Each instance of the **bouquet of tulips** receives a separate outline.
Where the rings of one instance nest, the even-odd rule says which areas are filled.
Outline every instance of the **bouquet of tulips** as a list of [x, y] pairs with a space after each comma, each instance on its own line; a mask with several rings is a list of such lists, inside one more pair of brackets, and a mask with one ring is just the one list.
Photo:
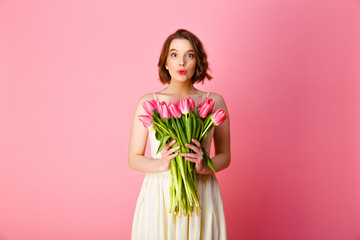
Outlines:
[[[201, 210], [198, 197], [196, 180], [195, 163], [186, 160], [180, 153], [189, 153], [193, 151], [185, 146], [186, 143], [191, 144], [192, 137], [202, 143], [213, 126], [217, 126], [224, 122], [227, 117], [226, 113], [222, 109], [212, 112], [215, 102], [211, 99], [207, 98], [196, 106], [192, 98], [188, 97], [175, 102], [172, 98], [168, 105], [164, 102], [159, 102], [155, 100], [147, 101], [143, 102], [142, 105], [148, 115], [140, 115], [139, 118], [145, 127], [149, 129], [151, 128], [155, 130], [155, 137], [160, 143], [157, 150], [157, 154], [162, 150], [165, 144], [175, 139], [176, 143], [171, 146], [171, 149], [180, 145], [179, 154], [171, 160], [170, 164], [171, 168], [170, 203], [170, 208], [169, 212], [179, 215], [191, 215], [195, 207], [197, 212]], [[208, 155], [204, 147], [202, 147], [204, 162], [215, 172], [214, 164]]]

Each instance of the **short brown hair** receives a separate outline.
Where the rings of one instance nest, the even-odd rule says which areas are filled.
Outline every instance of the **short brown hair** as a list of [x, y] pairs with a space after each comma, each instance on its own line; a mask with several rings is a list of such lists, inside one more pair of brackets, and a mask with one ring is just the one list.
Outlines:
[[166, 40], [164, 44], [160, 55], [158, 64], [159, 70], [159, 75], [160, 81], [164, 84], [169, 83], [171, 79], [171, 76], [165, 66], [168, 55], [169, 48], [172, 40], [175, 39], [185, 39], [189, 40], [192, 45], [194, 49], [195, 54], [196, 64], [195, 72], [191, 79], [193, 84], [199, 82], [204, 83], [205, 76], [210, 81], [213, 77], [208, 74], [207, 71], [210, 70], [208, 66], [207, 56], [204, 50], [202, 42], [192, 33], [187, 30], [183, 29], [178, 29], [175, 33], [171, 34]]

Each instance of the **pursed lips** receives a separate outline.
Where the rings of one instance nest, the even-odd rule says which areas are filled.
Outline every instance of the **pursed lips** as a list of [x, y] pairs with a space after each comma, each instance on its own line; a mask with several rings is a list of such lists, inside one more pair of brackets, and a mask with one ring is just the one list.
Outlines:
[[186, 70], [184, 69], [180, 69], [182, 70], [178, 70], [177, 72], [182, 75], [186, 73]]

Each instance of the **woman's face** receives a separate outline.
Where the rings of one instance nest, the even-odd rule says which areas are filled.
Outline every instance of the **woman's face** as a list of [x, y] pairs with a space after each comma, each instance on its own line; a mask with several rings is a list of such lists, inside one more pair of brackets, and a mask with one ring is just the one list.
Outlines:
[[196, 64], [195, 52], [189, 40], [185, 39], [174, 39], [170, 44], [169, 50], [167, 58], [165, 65], [167, 70], [168, 70], [171, 77], [171, 80], [184, 81], [191, 79], [195, 72]]

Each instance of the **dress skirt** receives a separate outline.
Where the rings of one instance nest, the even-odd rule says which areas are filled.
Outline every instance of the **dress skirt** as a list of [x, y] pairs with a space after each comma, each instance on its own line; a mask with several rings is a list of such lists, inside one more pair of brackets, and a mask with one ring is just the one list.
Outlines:
[[132, 229], [132, 240], [212, 240], [227, 240], [225, 219], [222, 200], [218, 182], [214, 174], [197, 174], [197, 179], [198, 195], [202, 210], [197, 214], [195, 210], [191, 215], [181, 216], [169, 213], [170, 201], [169, 189], [171, 181], [170, 170], [159, 173], [146, 173], [141, 190], [139, 194], [134, 215]]

